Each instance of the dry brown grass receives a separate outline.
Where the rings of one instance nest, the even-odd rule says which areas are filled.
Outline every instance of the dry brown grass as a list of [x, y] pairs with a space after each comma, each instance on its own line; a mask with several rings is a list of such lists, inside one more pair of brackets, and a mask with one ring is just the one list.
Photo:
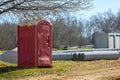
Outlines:
[[[19, 79], [24, 80], [28, 80], [26, 79], [31, 80], [33, 79], [38, 80], [82, 80], [82, 78], [88, 80], [116, 80], [120, 78], [120, 73], [119, 74], [117, 70], [119, 70], [120, 71], [120, 59], [116, 60], [104, 60], [88, 61], [53, 61], [53, 67], [51, 68], [40, 68], [36, 67], [32, 68], [21, 68], [16, 66], [18, 65], [7, 63], [0, 61], [0, 80], [8, 80], [6, 79], [14, 80]], [[103, 76], [106, 75], [108, 76]], [[111, 73], [113, 74], [110, 74]]]

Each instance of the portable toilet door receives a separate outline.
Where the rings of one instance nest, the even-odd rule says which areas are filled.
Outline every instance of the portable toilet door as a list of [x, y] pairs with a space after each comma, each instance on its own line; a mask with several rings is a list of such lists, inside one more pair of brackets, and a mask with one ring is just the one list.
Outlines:
[[39, 22], [36, 26], [36, 32], [35, 30], [36, 34], [36, 39], [35, 37], [36, 41], [36, 49], [35, 47], [36, 51], [36, 57], [37, 55], [36, 61], [38, 66], [42, 67], [47, 66], [51, 66], [52, 64], [52, 48], [51, 44], [52, 46], [51, 41], [52, 41], [51, 38], [51, 24], [49, 22], [42, 20], [44, 21]]

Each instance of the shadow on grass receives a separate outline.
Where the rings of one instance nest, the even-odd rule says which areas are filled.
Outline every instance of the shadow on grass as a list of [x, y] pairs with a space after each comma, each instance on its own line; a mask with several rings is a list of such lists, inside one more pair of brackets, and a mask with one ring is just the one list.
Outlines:
[[52, 68], [52, 66], [50, 66], [44, 67], [46, 66], [42, 67], [25, 67], [13, 66], [6, 66], [4, 67], [0, 67], [0, 74], [3, 73], [14, 71], [18, 70], [29, 69], [33, 69], [37, 68], [42, 69], [48, 68]]
[[0, 67], [0, 74], [3, 73], [14, 71], [18, 70], [29, 69], [38, 68], [36, 67], [24, 67], [12, 66], [7, 66], [5, 67]]

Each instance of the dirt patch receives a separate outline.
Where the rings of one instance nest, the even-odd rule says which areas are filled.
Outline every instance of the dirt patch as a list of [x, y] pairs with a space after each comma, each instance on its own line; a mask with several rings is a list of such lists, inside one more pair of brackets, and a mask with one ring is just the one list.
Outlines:
[[[78, 62], [77, 67], [75, 67], [75, 68], [68, 71], [64, 73], [51, 74], [45, 75], [41, 75], [34, 77], [30, 77], [19, 79], [22, 80], [120, 80], [120, 59], [118, 60], [104, 61], [100, 61], [90, 62], [95, 65], [91, 66], [93, 65], [89, 66], [88, 67], [87, 65], [87, 70], [85, 70], [86, 68], [83, 67], [85, 66], [81, 67], [80, 68], [81, 64], [80, 66]], [[83, 70], [81, 70], [81, 68], [85, 69]], [[85, 65], [86, 65], [86, 63], [82, 64]]]
[[119, 67], [116, 67], [112, 68], [102, 69], [91, 71], [80, 73], [79, 71], [75, 71], [67, 73], [56, 74], [46, 75], [35, 77], [30, 77], [22, 79], [19, 80], [120, 80], [120, 68]]

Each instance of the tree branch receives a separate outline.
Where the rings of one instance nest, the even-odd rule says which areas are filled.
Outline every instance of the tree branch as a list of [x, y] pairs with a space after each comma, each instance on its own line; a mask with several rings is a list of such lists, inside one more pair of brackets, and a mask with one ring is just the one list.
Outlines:
[[7, 4], [15, 1], [16, 0], [9, 0], [7, 1], [6, 1], [1, 4], [0, 5], [1, 6], [3, 6]]
[[67, 8], [69, 7], [64, 7], [64, 5], [68, 4], [72, 1], [68, 1], [62, 4], [61, 5], [48, 7], [44, 6], [27, 6], [29, 7], [23, 6], [17, 6], [13, 9], [20, 10], [54, 10], [60, 8]]
[[20, 5], [26, 1], [22, 1], [22, 2], [16, 4], [9, 8], [5, 9], [2, 11], [0, 11], [0, 14], [7, 12], [13, 9], [17, 6]]

